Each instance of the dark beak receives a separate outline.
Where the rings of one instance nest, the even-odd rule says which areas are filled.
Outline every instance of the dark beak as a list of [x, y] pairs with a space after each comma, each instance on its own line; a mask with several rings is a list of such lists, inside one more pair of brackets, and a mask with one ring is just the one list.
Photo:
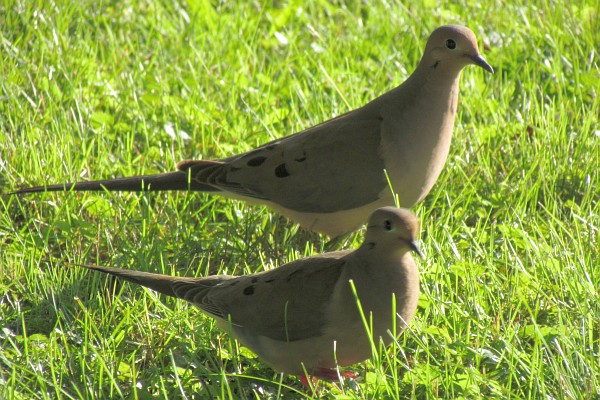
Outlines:
[[412, 241], [408, 242], [409, 249], [411, 250], [418, 254], [421, 258], [424, 258], [424, 256], [419, 247], [418, 243], [416, 241]]
[[479, 55], [473, 56], [467, 56], [471, 59], [472, 63], [480, 67], [493, 74], [494, 72], [493, 68], [492, 68], [482, 56], [478, 54]]

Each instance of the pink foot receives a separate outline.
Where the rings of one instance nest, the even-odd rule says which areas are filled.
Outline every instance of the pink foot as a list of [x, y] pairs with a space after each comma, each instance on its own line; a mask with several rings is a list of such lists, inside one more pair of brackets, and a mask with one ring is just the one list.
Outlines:
[[310, 387], [309, 381], [314, 384], [314, 378], [325, 380], [330, 382], [339, 381], [340, 377], [349, 379], [353, 380], [359, 377], [358, 373], [347, 371], [349, 372], [339, 372], [335, 369], [323, 368], [318, 368], [313, 370], [311, 376], [303, 375], [299, 376], [301, 383], [306, 387]]
[[357, 380], [355, 379], [359, 378], [360, 374], [355, 372], [348, 371], [346, 372], [342, 372], [341, 375], [343, 377], [352, 380]]
[[[311, 386], [311, 384], [309, 382], [309, 376], [305, 375], [300, 375], [299, 378], [300, 381], [305, 388], [310, 388]], [[313, 383], [313, 379], [314, 378], [310, 377], [311, 383]]]

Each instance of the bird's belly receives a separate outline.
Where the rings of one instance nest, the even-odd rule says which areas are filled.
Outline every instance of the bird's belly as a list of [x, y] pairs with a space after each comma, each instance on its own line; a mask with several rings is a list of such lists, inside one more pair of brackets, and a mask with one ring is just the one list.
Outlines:
[[268, 204], [268, 206], [290, 219], [295, 221], [303, 227], [307, 229], [325, 234], [332, 238], [336, 237], [348, 232], [354, 231], [366, 223], [371, 213], [381, 207], [394, 205], [394, 201], [390, 191], [386, 188], [379, 196], [376, 201], [353, 209], [340, 211], [329, 213], [316, 213], [300, 212], [288, 209], [273, 203]]

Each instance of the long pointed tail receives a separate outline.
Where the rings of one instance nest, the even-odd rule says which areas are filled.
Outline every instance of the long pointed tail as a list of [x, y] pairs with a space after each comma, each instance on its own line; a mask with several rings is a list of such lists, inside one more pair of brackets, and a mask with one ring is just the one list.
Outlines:
[[195, 278], [189, 277], [176, 277], [160, 274], [110, 267], [106, 267], [87, 264], [70, 264], [72, 265], [86, 268], [115, 276], [136, 284], [146, 287], [163, 294], [185, 300], [200, 308], [204, 313], [218, 319], [227, 320], [227, 312], [221, 309], [218, 304], [205, 300], [211, 289], [226, 281], [233, 280], [238, 278], [226, 275], [214, 275], [206, 277]]
[[163, 294], [174, 297], [178, 297], [173, 288], [173, 284], [178, 281], [191, 280], [194, 278], [181, 278], [158, 274], [132, 270], [128, 270], [119, 268], [98, 266], [86, 264], [72, 264], [74, 265], [116, 276], [133, 283], [144, 286]]
[[100, 266], [88, 264], [72, 264], [70, 265], [86, 268], [115, 276], [128, 281], [151, 289], [165, 295], [182, 299], [199, 306], [207, 312], [211, 314], [219, 316], [215, 310], [211, 309], [204, 309], [209, 305], [203, 303], [203, 299], [207, 292], [213, 287], [224, 281], [233, 277], [222, 275], [216, 275], [205, 277], [196, 278], [188, 277], [177, 277], [154, 273], [110, 267]]
[[150, 175], [84, 182], [56, 184], [23, 188], [12, 193], [15, 194], [22, 194], [42, 192], [69, 191], [132, 191], [136, 192], [143, 191], [197, 191], [214, 192], [220, 190], [212, 186], [189, 179], [189, 175], [187, 171], [172, 172]]

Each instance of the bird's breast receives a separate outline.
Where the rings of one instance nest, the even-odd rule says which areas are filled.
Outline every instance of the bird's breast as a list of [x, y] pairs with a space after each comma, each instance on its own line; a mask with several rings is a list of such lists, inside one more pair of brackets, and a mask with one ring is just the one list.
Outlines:
[[400, 198], [401, 207], [410, 207], [424, 198], [429, 192], [439, 176], [446, 161], [449, 151], [456, 112], [457, 96], [457, 88], [449, 88], [450, 92], [443, 96], [416, 97], [409, 107], [403, 110], [387, 110], [391, 115], [385, 118], [382, 128], [382, 138], [380, 151], [385, 161], [385, 166], [393, 188]]

